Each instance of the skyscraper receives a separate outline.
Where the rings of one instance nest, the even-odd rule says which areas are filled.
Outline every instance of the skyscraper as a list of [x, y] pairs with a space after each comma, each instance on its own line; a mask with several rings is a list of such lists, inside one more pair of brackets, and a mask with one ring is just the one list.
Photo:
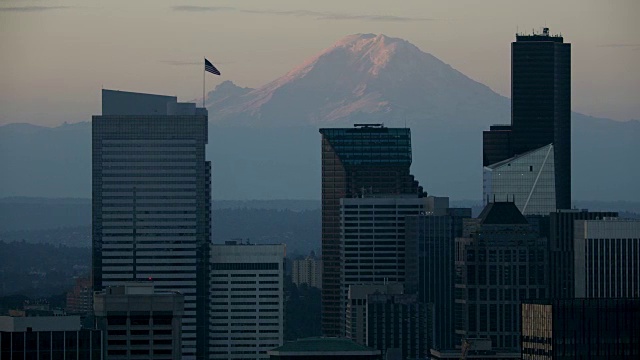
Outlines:
[[455, 330], [460, 339], [490, 338], [493, 349], [505, 353], [505, 357], [520, 358], [520, 302], [525, 299], [538, 299], [547, 297], [546, 267], [548, 263], [546, 253], [547, 239], [538, 237], [537, 231], [532, 227], [512, 202], [496, 202], [488, 204], [477, 219], [467, 219], [463, 237], [456, 238], [455, 323]]
[[340, 320], [341, 295], [340, 288], [340, 199], [358, 196], [364, 194], [423, 194], [422, 188], [410, 173], [411, 157], [411, 139], [410, 128], [387, 128], [379, 124], [356, 124], [354, 128], [331, 128], [319, 129], [322, 136], [322, 256], [323, 263], [322, 308], [322, 325], [323, 333], [328, 336], [336, 336], [340, 334], [341, 327]]
[[483, 162], [485, 166], [553, 144], [555, 171], [554, 175], [555, 183], [554, 190], [557, 209], [570, 209], [571, 202], [571, 44], [562, 42], [564, 37], [550, 34], [548, 28], [544, 28], [543, 33], [530, 35], [516, 34], [516, 41], [512, 43], [512, 110], [511, 125], [492, 126], [490, 130], [483, 133]]
[[208, 269], [210, 234], [210, 178], [211, 164], [205, 160], [205, 146], [207, 142], [207, 112], [191, 103], [178, 103], [176, 97], [108, 90], [102, 90], [102, 115], [92, 117], [92, 192], [93, 278], [94, 290], [99, 291], [108, 286], [122, 285], [127, 282], [153, 279], [156, 289], [178, 291], [184, 295], [184, 314], [182, 320], [182, 359], [207, 359], [208, 294]]

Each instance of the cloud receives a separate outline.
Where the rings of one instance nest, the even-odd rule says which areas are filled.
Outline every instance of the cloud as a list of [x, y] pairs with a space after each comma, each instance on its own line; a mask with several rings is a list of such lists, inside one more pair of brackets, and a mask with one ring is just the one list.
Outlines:
[[614, 43], [610, 44], [605, 44], [599, 45], [596, 47], [609, 48], [627, 48], [631, 50], [632, 51], [640, 51], [640, 43], [634, 44], [629, 44]]
[[635, 48], [640, 47], [640, 43], [636, 44], [606, 44], [598, 45], [598, 47], [607, 47], [618, 48], [623, 47], [621, 48], [628, 47], [633, 47]]
[[204, 12], [232, 11], [249, 14], [277, 15], [281, 16], [312, 17], [318, 20], [358, 20], [384, 22], [411, 22], [434, 21], [439, 19], [419, 17], [414, 17], [387, 15], [376, 15], [356, 14], [342, 13], [300, 10], [285, 11], [275, 10], [252, 10], [229, 7], [201, 6], [175, 6], [171, 9], [175, 11]]
[[266, 10], [239, 10], [240, 12], [258, 14], [280, 15], [302, 17], [313, 17], [319, 20], [355, 20], [374, 21], [399, 22], [433, 21], [437, 19], [418, 17], [411, 17], [387, 15], [366, 15], [343, 13], [325, 12], [301, 10], [288, 11]]
[[19, 6], [17, 7], [0, 7], [0, 12], [43, 12], [53, 10], [60, 10], [73, 8], [69, 6]]
[[231, 7], [209, 6], [194, 6], [185, 5], [181, 6], [174, 6], [171, 8], [175, 11], [194, 12], [209, 12], [230, 11], [235, 11], [238, 9]]
[[[204, 65], [204, 61], [195, 61], [173, 60], [160, 60], [161, 63], [174, 66], [202, 66]], [[230, 63], [232, 62], [224, 62], [214, 61], [215, 65], [225, 65]]]

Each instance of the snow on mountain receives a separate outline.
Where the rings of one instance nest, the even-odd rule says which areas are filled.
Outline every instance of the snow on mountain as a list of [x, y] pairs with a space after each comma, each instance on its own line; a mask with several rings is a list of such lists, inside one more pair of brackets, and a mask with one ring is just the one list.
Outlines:
[[233, 84], [224, 83], [210, 93], [207, 102], [211, 120], [218, 123], [242, 125], [257, 124], [269, 126], [341, 123], [365, 118], [369, 121], [399, 122], [404, 121], [458, 121], [464, 123], [480, 120], [483, 125], [496, 122], [495, 113], [508, 120], [508, 100], [492, 91], [486, 86], [471, 79], [430, 54], [426, 53], [407, 41], [382, 35], [366, 34], [356, 34], [347, 36], [277, 79], [259, 88], [236, 93], [232, 96], [219, 96], [218, 92], [227, 91]]

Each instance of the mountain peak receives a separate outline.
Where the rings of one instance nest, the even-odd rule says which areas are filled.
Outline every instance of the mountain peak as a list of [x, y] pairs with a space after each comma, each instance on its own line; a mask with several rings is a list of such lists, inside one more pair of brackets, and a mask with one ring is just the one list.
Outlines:
[[369, 121], [400, 122], [430, 118], [442, 118], [442, 114], [447, 113], [449, 107], [468, 107], [470, 116], [475, 117], [478, 108], [467, 99], [474, 98], [483, 103], [492, 104], [504, 101], [487, 87], [472, 80], [430, 54], [424, 52], [406, 40], [390, 37], [383, 34], [352, 34], [339, 39], [336, 43], [307, 60], [284, 75], [257, 89], [238, 91], [237, 96], [215, 96], [218, 91], [227, 94], [229, 89], [236, 86], [229, 83], [216, 89], [207, 104], [216, 109], [210, 113], [212, 120], [219, 121], [272, 126], [286, 124], [346, 122], [352, 120], [365, 118]]

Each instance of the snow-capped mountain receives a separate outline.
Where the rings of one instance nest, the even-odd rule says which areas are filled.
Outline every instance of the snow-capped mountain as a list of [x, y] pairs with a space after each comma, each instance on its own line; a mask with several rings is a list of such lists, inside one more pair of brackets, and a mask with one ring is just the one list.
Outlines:
[[508, 100], [494, 92], [488, 87], [469, 78], [432, 55], [425, 52], [405, 40], [372, 34], [357, 34], [347, 36], [284, 75], [257, 89], [240, 88], [227, 81], [219, 85], [207, 98], [210, 118], [214, 123], [270, 126], [310, 124], [324, 126], [343, 123], [360, 119], [390, 123], [436, 121], [466, 123], [470, 122], [491, 123], [498, 121], [508, 121]]

